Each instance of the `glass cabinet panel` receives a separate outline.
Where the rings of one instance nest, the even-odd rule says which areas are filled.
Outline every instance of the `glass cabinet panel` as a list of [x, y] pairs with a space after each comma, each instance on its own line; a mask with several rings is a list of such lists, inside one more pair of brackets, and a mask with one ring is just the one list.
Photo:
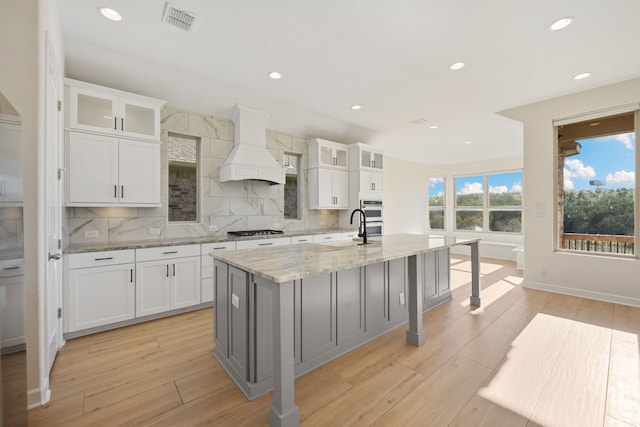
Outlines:
[[371, 160], [372, 162], [371, 156], [372, 152], [364, 150], [361, 153], [361, 166], [366, 167], [371, 167]]
[[336, 149], [336, 161], [337, 166], [346, 167], [347, 167], [347, 150], [340, 149]]
[[379, 153], [374, 153], [373, 157], [374, 157], [372, 166], [376, 169], [383, 169], [383, 154]]
[[152, 107], [147, 107], [126, 102], [124, 105], [125, 113], [123, 128], [123, 132], [139, 134], [150, 136], [154, 136], [156, 119], [155, 117], [156, 109]]
[[113, 131], [115, 127], [114, 121], [117, 119], [114, 116], [114, 100], [109, 98], [95, 96], [85, 93], [77, 92], [77, 124], [83, 126]]
[[320, 149], [320, 161], [322, 164], [331, 165], [333, 164], [333, 151], [331, 147], [325, 146], [321, 146]]

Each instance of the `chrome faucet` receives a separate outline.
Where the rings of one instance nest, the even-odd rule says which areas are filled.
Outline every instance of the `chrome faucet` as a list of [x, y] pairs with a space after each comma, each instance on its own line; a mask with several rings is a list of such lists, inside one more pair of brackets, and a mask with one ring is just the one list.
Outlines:
[[350, 222], [350, 224], [353, 224], [353, 217], [356, 212], [360, 212], [360, 219], [358, 237], [362, 237], [363, 239], [363, 243], [361, 244], [366, 244], [368, 243], [367, 239], [366, 222], [366, 217], [365, 212], [361, 209], [354, 209], [351, 215]]

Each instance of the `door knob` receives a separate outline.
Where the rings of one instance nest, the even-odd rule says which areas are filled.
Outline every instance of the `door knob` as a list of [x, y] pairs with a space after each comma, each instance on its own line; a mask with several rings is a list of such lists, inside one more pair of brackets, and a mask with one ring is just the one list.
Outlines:
[[61, 259], [62, 255], [59, 253], [51, 254], [50, 252], [48, 255], [48, 260], [57, 260]]

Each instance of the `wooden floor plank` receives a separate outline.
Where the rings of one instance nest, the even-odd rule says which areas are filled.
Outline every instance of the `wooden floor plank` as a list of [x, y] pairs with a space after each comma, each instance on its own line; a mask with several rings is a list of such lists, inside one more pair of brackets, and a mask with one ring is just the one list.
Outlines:
[[372, 425], [387, 426], [410, 426], [414, 425], [435, 426], [448, 426], [460, 411], [474, 395], [476, 391], [491, 373], [491, 370], [476, 363], [457, 355], [442, 366], [430, 377], [424, 380], [415, 390], [382, 416]]
[[626, 340], [622, 340], [614, 338], [612, 341], [611, 356], [606, 403], [606, 415], [619, 421], [625, 422], [631, 425], [640, 426], [640, 350], [637, 342], [633, 343]]

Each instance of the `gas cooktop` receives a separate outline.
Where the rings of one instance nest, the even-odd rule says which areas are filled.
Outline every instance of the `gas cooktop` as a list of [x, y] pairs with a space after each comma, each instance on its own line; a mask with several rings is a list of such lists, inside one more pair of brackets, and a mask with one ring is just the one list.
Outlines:
[[227, 233], [234, 236], [243, 237], [257, 236], [266, 235], [272, 235], [283, 234], [283, 230], [262, 229], [264, 230], [246, 230], [232, 231], [228, 231]]

